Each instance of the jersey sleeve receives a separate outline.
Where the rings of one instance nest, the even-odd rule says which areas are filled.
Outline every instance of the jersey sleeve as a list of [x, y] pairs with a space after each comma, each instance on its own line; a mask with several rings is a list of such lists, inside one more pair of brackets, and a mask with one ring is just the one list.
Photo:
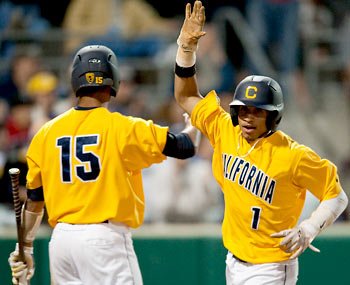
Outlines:
[[42, 186], [41, 174], [40, 165], [40, 157], [41, 155], [40, 150], [42, 150], [42, 148], [40, 144], [40, 133], [38, 133], [33, 139], [30, 144], [26, 157], [28, 166], [28, 170], [26, 178], [27, 182], [26, 181], [26, 186], [28, 190], [34, 189], [38, 188]]
[[222, 118], [219, 114], [225, 112], [220, 106], [220, 101], [215, 91], [211, 91], [207, 96], [198, 103], [193, 110], [191, 116], [191, 120], [192, 124], [204, 134], [209, 140], [212, 146], [215, 146], [216, 142], [216, 139], [218, 139], [220, 134], [220, 129], [216, 126], [220, 125], [217, 121]]
[[162, 127], [154, 123], [150, 120], [147, 121], [139, 118], [127, 117], [128, 122], [125, 135], [119, 136], [119, 144], [122, 157], [127, 168], [132, 171], [149, 167], [152, 163], [161, 163], [166, 157], [162, 152], [165, 146], [167, 137], [168, 127]]
[[297, 162], [293, 178], [294, 179], [293, 183], [294, 183], [300, 187], [307, 189], [321, 201], [324, 201], [336, 197], [340, 193], [342, 188], [340, 184], [336, 166], [333, 163], [326, 159], [321, 159], [314, 151], [309, 148], [305, 146], [299, 146], [299, 161]]

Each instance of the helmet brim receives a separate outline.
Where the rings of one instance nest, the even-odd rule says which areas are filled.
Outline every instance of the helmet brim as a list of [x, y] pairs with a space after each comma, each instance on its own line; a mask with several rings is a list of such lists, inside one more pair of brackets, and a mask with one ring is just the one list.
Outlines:
[[279, 106], [281, 107], [269, 104], [256, 104], [256, 102], [245, 102], [235, 99], [228, 105], [231, 106], [245, 106], [254, 107], [269, 111], [280, 111], [280, 109], [284, 106]]

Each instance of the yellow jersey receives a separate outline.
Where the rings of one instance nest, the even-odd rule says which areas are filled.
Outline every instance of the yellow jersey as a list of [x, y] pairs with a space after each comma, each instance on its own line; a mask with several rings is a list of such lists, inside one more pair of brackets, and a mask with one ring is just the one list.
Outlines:
[[27, 154], [28, 171], [27, 176], [27, 190], [42, 187], [50, 225], [54, 227], [59, 222], [82, 224], [98, 223], [108, 220], [124, 223], [128, 226], [135, 228], [142, 224], [144, 216], [144, 197], [142, 183], [141, 169], [149, 167], [152, 163], [159, 163], [167, 157], [162, 152], [166, 143], [168, 128], [159, 126], [150, 121], [110, 112], [105, 108], [77, 108], [71, 109], [45, 124], [32, 139]]
[[277, 262], [289, 259], [292, 253], [287, 253], [280, 249], [279, 245], [281, 239], [271, 238], [270, 234], [295, 227], [302, 211], [307, 189], [321, 201], [336, 197], [341, 192], [336, 166], [326, 159], [322, 159], [311, 149], [294, 141], [282, 131], [278, 131], [267, 137], [260, 140], [253, 149], [251, 144], [244, 139], [239, 126], [233, 127], [230, 115], [221, 108], [219, 100], [214, 90], [196, 105], [191, 115], [191, 121], [209, 140], [214, 149], [212, 167], [214, 176], [223, 191], [225, 199], [225, 212], [222, 228], [224, 246], [240, 259], [253, 263], [262, 263]]

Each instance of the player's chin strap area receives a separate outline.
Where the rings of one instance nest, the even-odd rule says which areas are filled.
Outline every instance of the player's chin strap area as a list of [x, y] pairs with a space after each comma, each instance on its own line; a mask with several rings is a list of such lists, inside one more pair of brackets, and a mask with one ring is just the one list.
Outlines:
[[[237, 156], [242, 157], [242, 158], [248, 156], [255, 147], [259, 141], [266, 137], [270, 136], [273, 132], [270, 130], [264, 135], [260, 136], [260, 138], [258, 139], [247, 153], [243, 155], [239, 155], [240, 139], [240, 138], [238, 139], [237, 152]], [[242, 133], [241, 132], [240, 137], [242, 137]]]
[[34, 240], [39, 227], [41, 223], [44, 212], [44, 208], [39, 212], [33, 212], [26, 210], [26, 203], [24, 203], [22, 210], [22, 217], [23, 237], [23, 241], [27, 243], [32, 243]]

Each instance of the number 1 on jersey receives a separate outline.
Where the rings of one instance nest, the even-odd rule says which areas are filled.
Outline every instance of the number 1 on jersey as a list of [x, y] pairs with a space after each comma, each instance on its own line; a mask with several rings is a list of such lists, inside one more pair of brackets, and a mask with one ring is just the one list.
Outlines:
[[[88, 135], [84, 136], [75, 136], [75, 146], [74, 157], [83, 164], [75, 166], [75, 173], [78, 178], [83, 182], [96, 181], [99, 175], [101, 169], [100, 158], [95, 153], [91, 152], [87, 152], [83, 149], [87, 145], [98, 145], [99, 137], [98, 135]], [[56, 142], [56, 146], [61, 148], [60, 156], [61, 160], [61, 178], [62, 182], [67, 183], [71, 183], [72, 181], [72, 136], [59, 137]], [[86, 167], [84, 162], [89, 163], [90, 171], [86, 171]]]
[[252, 207], [251, 210], [253, 213], [252, 221], [251, 226], [252, 229], [257, 230], [258, 230], [259, 223], [260, 219], [261, 209], [260, 207]]

